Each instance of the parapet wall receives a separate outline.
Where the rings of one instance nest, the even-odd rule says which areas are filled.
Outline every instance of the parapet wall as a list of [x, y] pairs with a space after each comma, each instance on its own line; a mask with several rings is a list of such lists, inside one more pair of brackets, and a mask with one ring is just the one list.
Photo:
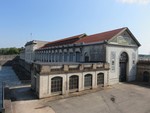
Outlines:
[[103, 70], [109, 70], [109, 64], [107, 63], [76, 63], [72, 64], [74, 63], [70, 64], [72, 63], [61, 64], [57, 63], [59, 64], [48, 63], [50, 64], [35, 63], [34, 65], [33, 63], [32, 70], [33, 71], [35, 72], [33, 73], [37, 73], [41, 75], [50, 74], [48, 75], [53, 74], [58, 74], [67, 73], [82, 72], [90, 71]]
[[[71, 63], [67, 62], [63, 63], [58, 62], [54, 63], [42, 63], [34, 62], [32, 66], [31, 73], [31, 86], [39, 98], [43, 98], [51, 96], [54, 96], [62, 94], [63, 95], [68, 96], [70, 93], [83, 91], [89, 89], [100, 89], [108, 85], [108, 76], [109, 64], [107, 63]], [[59, 87], [61, 90], [54, 91], [53, 89], [55, 89]]]

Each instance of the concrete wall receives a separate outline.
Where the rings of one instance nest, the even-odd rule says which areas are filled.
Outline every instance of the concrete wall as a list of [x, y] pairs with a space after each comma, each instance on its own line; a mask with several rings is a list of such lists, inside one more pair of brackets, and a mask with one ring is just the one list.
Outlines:
[[20, 59], [19, 61], [19, 65], [25, 69], [26, 71], [31, 72], [31, 64], [27, 62], [25, 62], [25, 61]]
[[13, 69], [21, 81], [22, 80], [31, 80], [31, 64], [28, 63], [21, 59], [20, 59], [16, 62], [15, 63], [13, 66]]
[[11, 66], [15, 61], [16, 60], [20, 57], [17, 55], [0, 55], [0, 65], [2, 65]]

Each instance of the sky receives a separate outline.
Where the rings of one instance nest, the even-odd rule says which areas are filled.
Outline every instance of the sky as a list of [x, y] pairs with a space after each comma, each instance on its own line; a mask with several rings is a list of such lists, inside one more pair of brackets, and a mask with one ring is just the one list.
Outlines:
[[27, 41], [34, 40], [52, 41], [80, 34], [85, 33], [89, 35], [106, 31], [110, 30], [124, 27], [128, 27], [137, 39], [141, 44], [139, 51], [140, 54], [150, 54], [150, 0], [0, 0], [0, 48], [13, 47], [23, 47]]

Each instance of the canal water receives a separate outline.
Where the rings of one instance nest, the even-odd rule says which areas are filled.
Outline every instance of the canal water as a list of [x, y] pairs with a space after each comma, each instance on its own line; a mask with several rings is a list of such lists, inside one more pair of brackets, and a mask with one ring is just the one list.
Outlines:
[[20, 84], [20, 82], [18, 78], [12, 68], [13, 67], [7, 66], [5, 66], [1, 67], [0, 65], [0, 110], [2, 106], [2, 84], [3, 82], [7, 85], [11, 86], [16, 84]]

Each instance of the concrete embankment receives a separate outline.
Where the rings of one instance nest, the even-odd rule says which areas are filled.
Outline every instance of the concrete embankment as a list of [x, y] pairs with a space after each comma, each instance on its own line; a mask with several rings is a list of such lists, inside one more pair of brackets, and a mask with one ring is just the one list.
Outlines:
[[17, 55], [0, 55], [0, 65], [3, 66], [11, 66], [15, 63], [18, 58], [19, 60], [19, 56]]

